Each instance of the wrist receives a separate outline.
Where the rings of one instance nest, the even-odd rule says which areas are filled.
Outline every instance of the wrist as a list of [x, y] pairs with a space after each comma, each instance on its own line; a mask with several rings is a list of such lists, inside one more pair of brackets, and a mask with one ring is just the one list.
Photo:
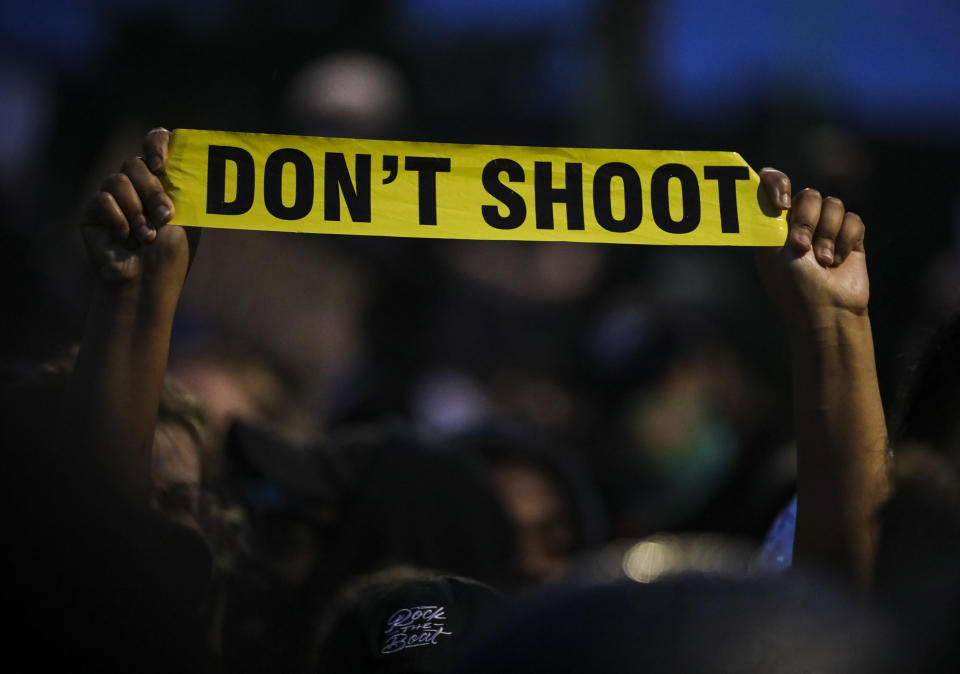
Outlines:
[[793, 312], [785, 316], [787, 327], [792, 341], [800, 340], [806, 342], [811, 339], [826, 338], [838, 332], [850, 331], [855, 332], [869, 329], [870, 322], [868, 309], [865, 305], [861, 308], [851, 308], [829, 304], [808, 306], [803, 311]]
[[866, 359], [873, 363], [873, 337], [868, 311], [853, 311], [835, 307], [819, 309], [809, 314], [802, 324], [790, 326], [789, 335], [790, 342], [795, 361], [806, 367], [829, 362], [832, 369], [843, 370], [850, 368], [857, 369], [863, 366], [862, 360]]

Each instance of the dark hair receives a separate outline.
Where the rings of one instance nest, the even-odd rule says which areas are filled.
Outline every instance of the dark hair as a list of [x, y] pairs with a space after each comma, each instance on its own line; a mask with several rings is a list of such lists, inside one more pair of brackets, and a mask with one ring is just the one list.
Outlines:
[[515, 531], [484, 466], [466, 456], [423, 450], [403, 432], [382, 426], [366, 429], [345, 429], [313, 446], [304, 446], [252, 425], [235, 423], [227, 439], [228, 473], [236, 484], [259, 488], [241, 498], [251, 509], [278, 513], [314, 524], [326, 550], [323, 586], [330, 590], [355, 577], [395, 564], [409, 564], [473, 578], [499, 586], [512, 584], [515, 558]]
[[960, 451], [958, 432], [958, 411], [960, 407], [960, 313], [945, 322], [933, 333], [909, 372], [905, 375], [905, 384], [901, 390], [891, 426], [894, 430], [893, 437], [897, 445], [908, 441], [921, 442], [938, 450], [956, 452]]
[[919, 446], [899, 448], [894, 469], [894, 493], [880, 511], [880, 533], [874, 582], [876, 593], [894, 609], [911, 638], [924, 671], [957, 670], [960, 665], [960, 647], [955, 636], [960, 630], [960, 495], [960, 470], [954, 457]]
[[5, 537], [10, 578], [17, 579], [5, 601], [10, 614], [18, 616], [11, 644], [38, 660], [40, 669], [96, 669], [100, 671], [128, 670], [131, 666], [144, 671], [183, 671], [204, 658], [203, 632], [198, 610], [210, 576], [210, 550], [198, 533], [131, 504], [91, 458], [73, 450], [69, 437], [63, 437], [62, 401], [73, 363], [69, 356], [39, 364], [5, 364], [0, 367], [0, 435], [4, 459], [3, 495], [14, 504]]
[[489, 465], [510, 464], [529, 467], [546, 476], [555, 485], [569, 510], [568, 514], [574, 527], [574, 550], [583, 550], [602, 541], [604, 534], [603, 511], [596, 488], [589, 476], [590, 471], [579, 456], [567, 450], [560, 442], [547, 437], [543, 432], [523, 425], [502, 422], [487, 425], [454, 438], [452, 442], [453, 449], [476, 455]]
[[501, 587], [513, 585], [516, 553], [514, 528], [484, 467], [467, 457], [423, 450], [405, 438], [393, 437], [373, 445], [342, 448], [345, 458], [364, 467], [358, 471], [343, 506], [344, 516], [335, 545], [340, 553], [338, 568], [341, 580], [394, 564], [410, 564], [477, 579]]

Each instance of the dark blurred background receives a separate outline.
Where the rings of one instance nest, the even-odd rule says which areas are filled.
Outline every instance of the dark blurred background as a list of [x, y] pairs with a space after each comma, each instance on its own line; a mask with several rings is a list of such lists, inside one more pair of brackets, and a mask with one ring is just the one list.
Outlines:
[[[0, 257], [4, 358], [44, 358], [78, 337], [86, 307], [86, 271], [74, 218], [80, 204], [154, 126], [492, 144], [736, 150], [756, 169], [772, 164], [791, 175], [795, 189], [809, 185], [841, 198], [867, 222], [873, 320], [884, 399], [892, 408], [903, 367], [932, 324], [955, 309], [960, 278], [960, 178], [953, 155], [960, 149], [960, 5], [950, 0], [735, 2], [588, 0], [438, 0], [267, 2], [248, 0], [5, 1], [0, 22]], [[374, 239], [209, 231], [205, 234], [176, 323], [173, 368], [202, 394], [208, 360], [187, 357], [201, 344], [228, 343], [254, 351], [282, 372], [311, 426], [323, 429], [396, 417], [431, 444], [501, 419], [534, 427], [580, 460], [598, 488], [610, 534], [634, 537], [661, 530], [707, 530], [758, 538], [792, 492], [789, 366], [782, 330], [758, 282], [749, 250]], [[211, 417], [240, 415], [224, 401]]]

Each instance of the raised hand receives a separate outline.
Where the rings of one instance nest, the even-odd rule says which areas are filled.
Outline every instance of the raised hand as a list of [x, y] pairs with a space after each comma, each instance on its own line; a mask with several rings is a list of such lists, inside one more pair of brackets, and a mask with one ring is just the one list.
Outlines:
[[799, 564], [829, 569], [863, 585], [870, 583], [874, 561], [877, 531], [874, 516], [889, 490], [887, 467], [887, 435], [876, 372], [871, 328], [868, 314], [869, 286], [864, 245], [864, 226], [859, 216], [846, 210], [839, 198], [822, 198], [817, 190], [806, 189], [791, 197], [790, 180], [781, 172], [767, 168], [759, 173], [764, 189], [772, 204], [788, 210], [788, 238], [782, 248], [758, 248], [756, 254], [759, 272], [784, 317], [792, 349], [795, 433], [797, 441], [798, 473], [798, 506], [793, 557]]
[[789, 208], [787, 241], [782, 248], [757, 248], [757, 264], [765, 283], [789, 324], [814, 320], [819, 312], [841, 309], [858, 315], [866, 313], [869, 296], [869, 287], [864, 246], [865, 226], [859, 216], [846, 210], [842, 201], [834, 197], [823, 198], [815, 189], [804, 189], [791, 198], [791, 180], [783, 173], [771, 168], [763, 168], [760, 173], [761, 182], [772, 203], [784, 209]]
[[146, 508], [151, 499], [151, 453], [174, 315], [200, 229], [195, 227], [184, 228], [169, 224], [174, 206], [161, 181], [166, 166], [169, 132], [157, 128], [146, 135], [142, 157], [127, 158], [119, 172], [109, 176], [85, 209], [80, 225], [92, 267], [102, 281], [93, 287], [84, 332], [65, 403], [65, 437], [75, 458], [107, 485]]
[[168, 271], [185, 275], [200, 230], [191, 227], [189, 234], [184, 228], [168, 224], [173, 217], [174, 206], [160, 178], [165, 170], [168, 153], [169, 131], [158, 128], [149, 132], [144, 139], [143, 155], [126, 159], [119, 172], [108, 176], [86, 206], [80, 224], [89, 259], [95, 271], [103, 281], [121, 283]]

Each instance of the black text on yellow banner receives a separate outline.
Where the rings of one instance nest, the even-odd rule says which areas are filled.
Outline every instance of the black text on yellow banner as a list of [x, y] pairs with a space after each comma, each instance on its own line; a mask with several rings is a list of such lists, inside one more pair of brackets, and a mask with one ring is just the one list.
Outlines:
[[583, 149], [403, 142], [182, 130], [173, 132], [167, 176], [176, 211], [174, 223], [206, 227], [338, 234], [490, 240], [560, 241], [674, 245], [777, 246], [785, 241], [786, 227], [782, 214], [768, 215], [760, 207], [758, 177], [736, 152]]

